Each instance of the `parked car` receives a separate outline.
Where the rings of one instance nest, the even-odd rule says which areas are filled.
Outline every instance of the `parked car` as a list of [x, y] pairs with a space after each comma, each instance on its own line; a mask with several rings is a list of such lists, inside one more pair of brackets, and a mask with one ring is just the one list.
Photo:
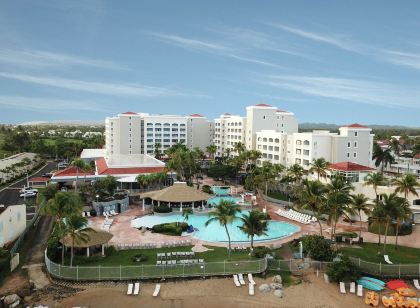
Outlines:
[[27, 187], [20, 189], [20, 191], [18, 192], [22, 193], [29, 192], [33, 192], [37, 193], [38, 191], [39, 190], [32, 188], [34, 187]]
[[37, 192], [33, 191], [26, 191], [28, 192], [21, 193], [19, 196], [22, 198], [33, 198], [37, 196]]
[[53, 175], [53, 173], [51, 172], [47, 173], [42, 174], [42, 177], [51, 178]]
[[69, 166], [69, 163], [65, 161], [61, 162], [60, 161], [57, 165], [58, 168], [65, 168]]

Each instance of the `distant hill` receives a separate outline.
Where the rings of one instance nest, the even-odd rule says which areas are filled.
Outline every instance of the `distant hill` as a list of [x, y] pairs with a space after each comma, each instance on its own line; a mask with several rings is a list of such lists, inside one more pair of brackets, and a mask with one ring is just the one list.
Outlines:
[[[338, 130], [341, 125], [334, 124], [328, 123], [300, 123], [299, 125], [299, 129], [304, 130], [311, 130], [316, 129], [316, 130], [320, 129], [325, 130]], [[381, 125], [371, 124], [367, 124], [365, 125], [369, 127], [376, 130], [420, 130], [420, 127], [411, 127], [399, 125]]]
[[74, 120], [70, 120], [62, 121], [59, 120], [55, 121], [39, 121], [25, 122], [20, 124], [20, 125], [25, 126], [104, 126], [104, 121], [90, 121]]

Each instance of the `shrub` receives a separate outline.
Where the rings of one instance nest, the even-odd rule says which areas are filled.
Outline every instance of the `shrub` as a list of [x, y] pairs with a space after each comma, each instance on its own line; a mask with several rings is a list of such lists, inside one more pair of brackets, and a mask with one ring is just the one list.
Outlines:
[[98, 216], [97, 215], [97, 211], [95, 209], [91, 209], [93, 210], [90, 210], [90, 215], [94, 217]]
[[331, 247], [331, 243], [322, 236], [316, 235], [310, 235], [301, 238], [303, 246], [304, 251], [306, 252], [308, 256], [315, 260], [320, 261], [332, 261], [335, 255], [335, 253]]
[[[5, 277], [8, 272], [9, 274], [10, 270], [10, 253], [6, 250], [2, 248], [0, 248], [0, 277]], [[1, 278], [0, 280], [1, 282]]]
[[180, 236], [183, 232], [187, 231], [188, 225], [188, 224], [184, 222], [182, 223], [173, 222], [171, 223], [166, 223], [155, 225], [153, 226], [152, 231], [156, 233], [159, 233], [167, 235], [171, 235]]
[[[399, 233], [399, 235], [408, 235], [412, 233], [412, 224], [408, 222], [404, 222], [400, 224]], [[368, 227], [368, 231], [372, 233], [377, 234], [379, 233], [379, 223], [375, 221], [376, 222], [371, 222]], [[395, 227], [396, 229], [396, 224], [390, 224], [388, 228], [387, 236], [395, 236], [396, 232]], [[385, 223], [381, 223], [380, 230], [382, 235], [386, 234], [385, 233], [385, 227], [386, 227]]]
[[211, 186], [207, 185], [203, 185], [202, 187], [202, 191], [208, 194], [213, 194], [213, 190], [212, 192]]
[[264, 258], [266, 255], [271, 253], [271, 249], [267, 248], [269, 247], [261, 246], [256, 246], [258, 247], [254, 247], [252, 254], [254, 257], [259, 258]]
[[361, 275], [361, 271], [359, 267], [350, 261], [350, 259], [346, 256], [341, 256], [341, 261], [336, 261], [328, 265], [326, 274], [327, 273], [331, 282], [349, 282], [356, 281]]
[[137, 254], [133, 256], [132, 259], [133, 262], [143, 262], [148, 260], [148, 256], [143, 254]]
[[105, 256], [110, 256], [116, 253], [117, 251], [115, 247], [113, 246], [108, 246], [107, 248], [106, 246], [104, 253], [105, 251]]
[[165, 205], [162, 205], [158, 206], [154, 206], [154, 212], [159, 213], [168, 213], [172, 212], [172, 208], [168, 207], [170, 206]]

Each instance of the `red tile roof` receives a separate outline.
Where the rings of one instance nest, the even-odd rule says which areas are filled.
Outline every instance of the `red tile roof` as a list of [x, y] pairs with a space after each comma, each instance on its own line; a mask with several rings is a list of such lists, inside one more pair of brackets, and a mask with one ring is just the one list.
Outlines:
[[198, 114], [191, 114], [190, 117], [204, 117], [202, 115]]
[[86, 172], [78, 168], [72, 166], [63, 170], [59, 171], [54, 174], [54, 177], [61, 176], [76, 176], [77, 174], [77, 169], [79, 169], [79, 177], [82, 177], [86, 175], [94, 175], [95, 173], [93, 170], [88, 172]]
[[267, 104], [261, 103], [263, 104], [258, 104], [255, 106], [260, 107], [272, 107], [272, 106]]
[[413, 157], [416, 159], [420, 159], [420, 154], [418, 154]]
[[50, 181], [50, 179], [46, 177], [32, 177], [34, 178], [30, 178], [29, 181], [30, 182], [46, 182]]
[[354, 163], [350, 162], [339, 162], [341, 163], [330, 164], [328, 168], [333, 170], [346, 171], [373, 171], [374, 169], [369, 167]]
[[122, 113], [122, 114], [131, 115], [136, 115], [137, 113], [129, 111], [127, 112]]
[[368, 127], [357, 123], [353, 123], [355, 124], [347, 125], [344, 127], [355, 128], [370, 128]]
[[104, 158], [101, 158], [96, 161], [97, 170], [99, 175], [105, 175], [126, 174], [139, 174], [152, 173], [156, 173], [164, 171], [165, 167], [138, 167], [116, 168], [109, 168]]

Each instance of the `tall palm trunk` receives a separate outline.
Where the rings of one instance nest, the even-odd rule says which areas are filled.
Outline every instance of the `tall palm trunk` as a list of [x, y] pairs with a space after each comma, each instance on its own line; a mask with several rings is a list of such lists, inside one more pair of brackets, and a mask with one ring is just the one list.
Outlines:
[[320, 235], [323, 236], [322, 227], [322, 225], [320, 221], [318, 213], [317, 215], [316, 212], [312, 212], [317, 216], [315, 216], [319, 225], [320, 231]]
[[77, 187], [79, 175], [79, 170], [77, 166], [76, 169], [77, 167], [76, 176], [75, 191], [76, 193], [77, 191]]
[[253, 244], [254, 240], [254, 236], [252, 233], [251, 238], [251, 249], [252, 251], [254, 247]]
[[398, 248], [398, 240], [399, 232], [400, 222], [400, 218], [397, 218], [396, 229], [396, 233], [395, 246], [395, 250], [399, 249]]
[[227, 225], [226, 224], [224, 225], [226, 233], [228, 237], [228, 260], [230, 260], [231, 256], [231, 242], [230, 235], [228, 231]]
[[382, 221], [380, 220], [378, 220], [378, 246], [382, 245], [381, 244], [381, 225]]
[[62, 244], [61, 255], [61, 262], [63, 266], [64, 264], [65, 249], [65, 248], [64, 244]]
[[73, 266], [73, 262], [74, 250], [74, 238], [73, 236], [71, 250], [70, 266], [71, 267]]
[[390, 221], [389, 217], [388, 219], [387, 217], [385, 231], [384, 240], [383, 253], [385, 253], [387, 241], [387, 235]]
[[360, 223], [359, 236], [359, 240], [361, 237], [362, 227], [362, 223], [361, 212], [359, 209], [359, 219]]

